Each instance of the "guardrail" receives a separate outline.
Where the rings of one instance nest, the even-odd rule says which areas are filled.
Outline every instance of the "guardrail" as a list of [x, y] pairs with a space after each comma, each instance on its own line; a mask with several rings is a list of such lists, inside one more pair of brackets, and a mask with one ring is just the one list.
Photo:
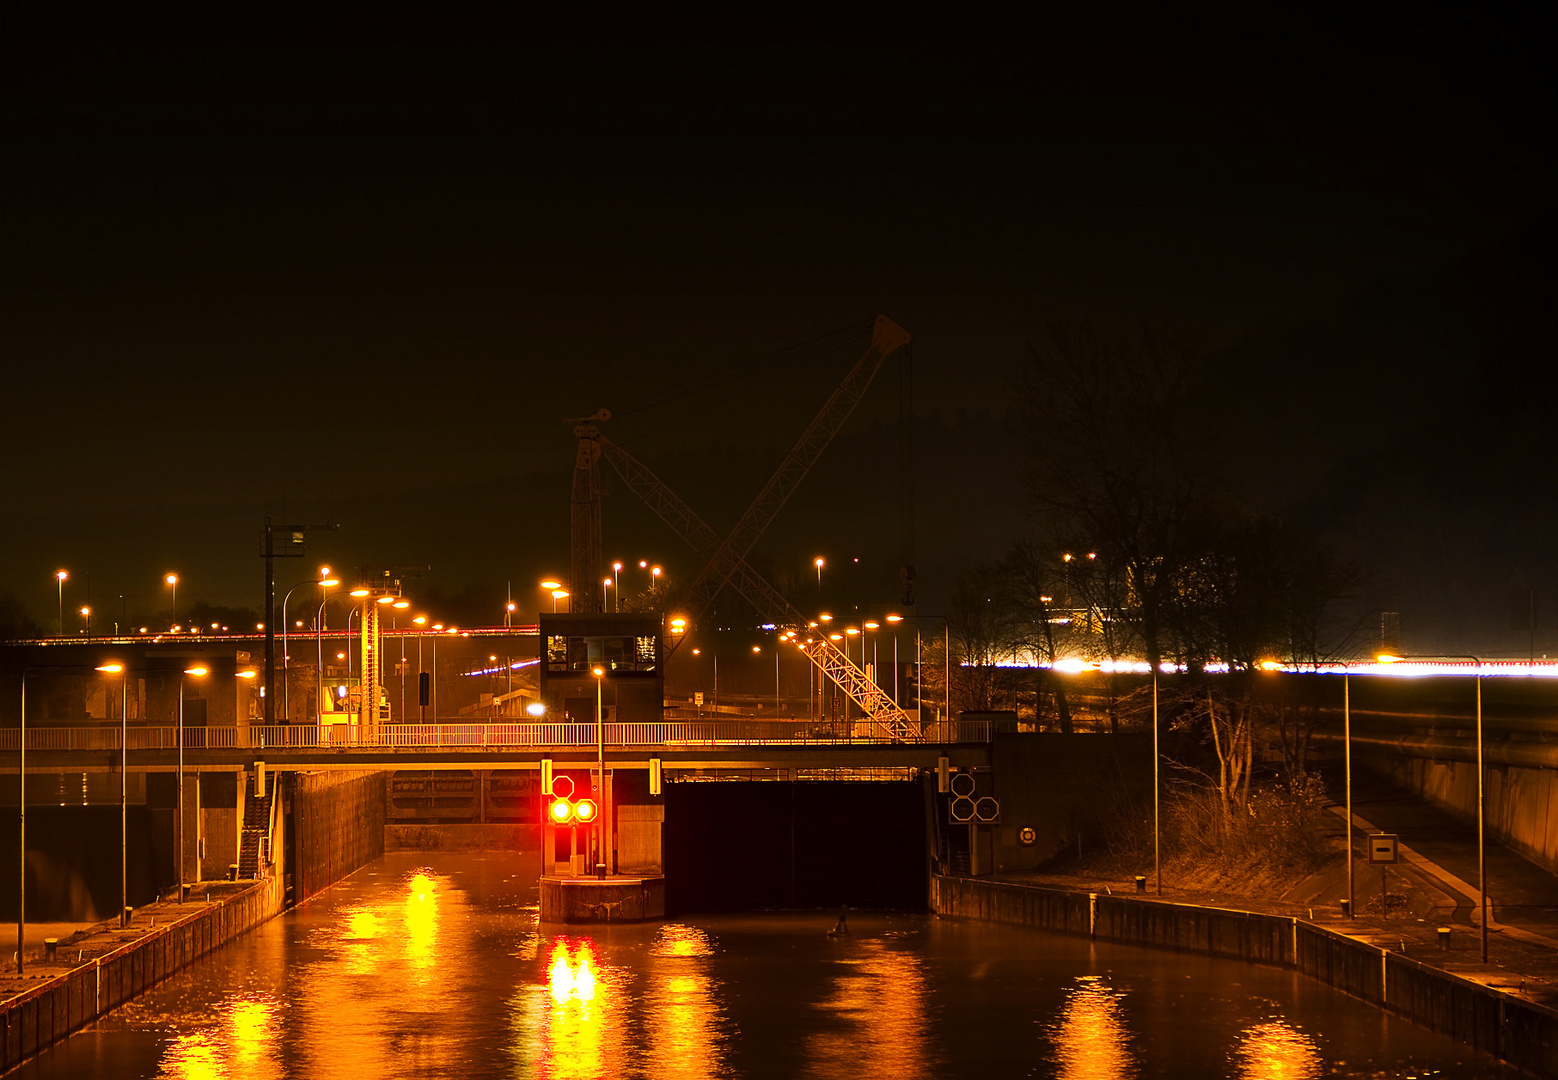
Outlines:
[[[597, 725], [590, 723], [453, 723], [420, 724], [326, 725], [185, 726], [182, 745], [189, 751], [329, 748], [375, 750], [409, 748], [480, 749], [514, 747], [594, 747], [598, 741]], [[967, 743], [989, 743], [992, 726], [989, 721], [945, 721], [926, 724], [920, 739], [895, 739], [879, 726], [861, 720], [850, 724], [821, 724], [805, 720], [719, 720], [605, 723], [598, 735], [606, 747], [749, 746], [825, 746]], [[109, 723], [93, 726], [28, 726], [28, 751], [118, 751], [122, 731], [127, 737], [127, 750], [176, 750], [179, 734], [176, 725], [129, 726]], [[0, 730], [0, 754], [19, 750], [18, 730]]]

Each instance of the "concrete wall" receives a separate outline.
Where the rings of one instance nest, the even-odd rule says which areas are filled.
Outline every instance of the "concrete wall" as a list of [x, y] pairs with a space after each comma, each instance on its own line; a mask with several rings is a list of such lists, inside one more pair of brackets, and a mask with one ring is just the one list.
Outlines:
[[369, 862], [383, 855], [385, 848], [385, 818], [388, 772], [340, 772], [290, 773], [290, 804], [294, 850], [289, 864], [292, 872], [292, 903], [300, 903]]
[[1297, 919], [1118, 896], [1103, 896], [1008, 883], [938, 876], [932, 877], [932, 909], [938, 914], [1080, 934], [1103, 940], [1168, 948], [1291, 968], [1431, 1030], [1441, 1032], [1539, 1076], [1558, 1075], [1558, 1011], [1551, 1010]]
[[[1491, 835], [1548, 871], [1558, 875], [1558, 771], [1489, 764], [1485, 782], [1487, 825]], [[1409, 758], [1368, 756], [1364, 764], [1391, 777], [1399, 785], [1466, 821], [1475, 821], [1477, 809], [1477, 775], [1475, 763]]]
[[[994, 871], [1033, 870], [1065, 850], [1075, 851], [1079, 842], [1087, 850], [1102, 844], [1105, 831], [1115, 827], [1120, 815], [1132, 813], [1131, 798], [1146, 800], [1135, 807], [1151, 821], [1152, 747], [1150, 734], [1084, 735], [1038, 734], [996, 734], [993, 755], [993, 793], [1000, 802], [1000, 825], [992, 829]], [[1021, 845], [1018, 834], [1023, 827], [1033, 828], [1037, 838], [1032, 845]]]
[[133, 941], [105, 953], [0, 1004], [0, 1074], [8, 1070], [275, 915], [281, 910], [282, 890], [277, 879], [268, 879], [217, 903], [203, 907], [181, 919], [155, 927]]

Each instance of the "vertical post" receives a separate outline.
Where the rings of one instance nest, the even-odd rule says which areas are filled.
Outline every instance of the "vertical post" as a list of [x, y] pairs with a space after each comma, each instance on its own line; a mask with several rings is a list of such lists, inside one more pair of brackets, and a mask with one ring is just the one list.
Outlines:
[[1482, 681], [1481, 660], [1476, 658], [1476, 722], [1477, 768], [1478, 830], [1479, 901], [1481, 912], [1481, 960], [1486, 965], [1488, 957], [1488, 904], [1486, 887], [1485, 832], [1485, 779], [1482, 707]]
[[1354, 872], [1352, 800], [1350, 738], [1350, 672], [1344, 669], [1344, 757], [1345, 789], [1345, 812], [1346, 816], [1345, 843], [1347, 862], [1347, 874], [1348, 914], [1349, 918], [1355, 917]]
[[26, 705], [26, 673], [24, 669], [21, 679], [21, 707], [19, 739], [19, 860], [18, 891], [18, 932], [17, 971], [20, 976], [24, 971], [25, 884], [26, 868], [25, 815], [25, 773], [26, 739], [25, 717]]
[[264, 697], [264, 722], [267, 727], [275, 725], [275, 656], [274, 555], [272, 517], [267, 514], [265, 525], [264, 557], [265, 561], [265, 682], [262, 690]]
[[176, 866], [176, 884], [178, 891], [178, 902], [182, 904], [184, 893], [183, 885], [184, 871], [184, 779], [183, 760], [184, 704], [184, 675], [180, 674], [176, 740], [177, 744], [177, 780], [176, 811], [177, 817], [175, 862]]
[[1158, 671], [1154, 668], [1152, 685], [1153, 697], [1153, 708], [1154, 796], [1154, 853], [1156, 888], [1157, 895], [1161, 896], [1160, 821], [1160, 769]]
[[121, 928], [126, 925], [125, 910], [127, 906], [127, 704], [127, 689], [128, 669], [121, 672], [122, 703], [121, 712], [121, 876], [120, 921]]

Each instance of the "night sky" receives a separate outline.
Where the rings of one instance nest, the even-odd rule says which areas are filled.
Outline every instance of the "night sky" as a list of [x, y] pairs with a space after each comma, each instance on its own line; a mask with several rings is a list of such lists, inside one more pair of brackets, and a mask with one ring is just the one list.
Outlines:
[[[4, 350], [9, 406], [0, 434], [0, 589], [49, 631], [57, 624], [56, 569], [68, 567], [67, 612], [92, 598], [96, 630], [168, 607], [162, 574], [180, 573], [179, 601], [260, 607], [262, 522], [340, 523], [277, 574], [282, 590], [319, 564], [427, 566], [407, 590], [455, 618], [499, 622], [506, 589], [528, 613], [543, 604], [536, 581], [567, 572], [572, 419], [613, 408], [606, 434], [646, 461], [715, 526], [731, 523], [865, 346], [868, 321], [884, 313], [913, 333], [914, 547], [923, 611], [939, 611], [957, 575], [1033, 526], [1013, 401], [1034, 343], [1054, 324], [1170, 324], [1201, 343], [1225, 379], [1228, 480], [1251, 500], [1305, 521], [1374, 573], [1360, 605], [1401, 612], [1405, 647], [1524, 653], [1526, 637], [1508, 633], [1511, 584], [1533, 583], [1547, 610], [1537, 652], [1558, 651], [1558, 493], [1553, 472], [1553, 97], [1535, 26], [1493, 15], [1400, 8], [1374, 25], [1333, 23], [1339, 11], [1286, 12], [1312, 24], [1223, 24], [1136, 14], [1108, 27], [1065, 27], [998, 50], [893, 47], [284, 52], [8, 51], [3, 77]], [[905, 364], [888, 362], [859, 412], [753, 555], [787, 590], [799, 590], [820, 553], [866, 603], [892, 601], [904, 544], [898, 463]], [[697, 571], [683, 544], [614, 484], [605, 499], [605, 555]]]

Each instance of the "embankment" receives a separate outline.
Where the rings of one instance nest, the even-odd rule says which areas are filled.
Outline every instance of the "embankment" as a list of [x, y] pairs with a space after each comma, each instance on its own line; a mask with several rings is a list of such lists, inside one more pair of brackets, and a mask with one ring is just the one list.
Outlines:
[[1538, 1076], [1558, 1076], [1558, 1012], [1298, 919], [1127, 897], [1074, 892], [1028, 885], [938, 875], [932, 878], [931, 905], [937, 914], [1085, 935], [1100, 940], [1173, 949], [1287, 967], [1425, 1027], [1450, 1036]]

